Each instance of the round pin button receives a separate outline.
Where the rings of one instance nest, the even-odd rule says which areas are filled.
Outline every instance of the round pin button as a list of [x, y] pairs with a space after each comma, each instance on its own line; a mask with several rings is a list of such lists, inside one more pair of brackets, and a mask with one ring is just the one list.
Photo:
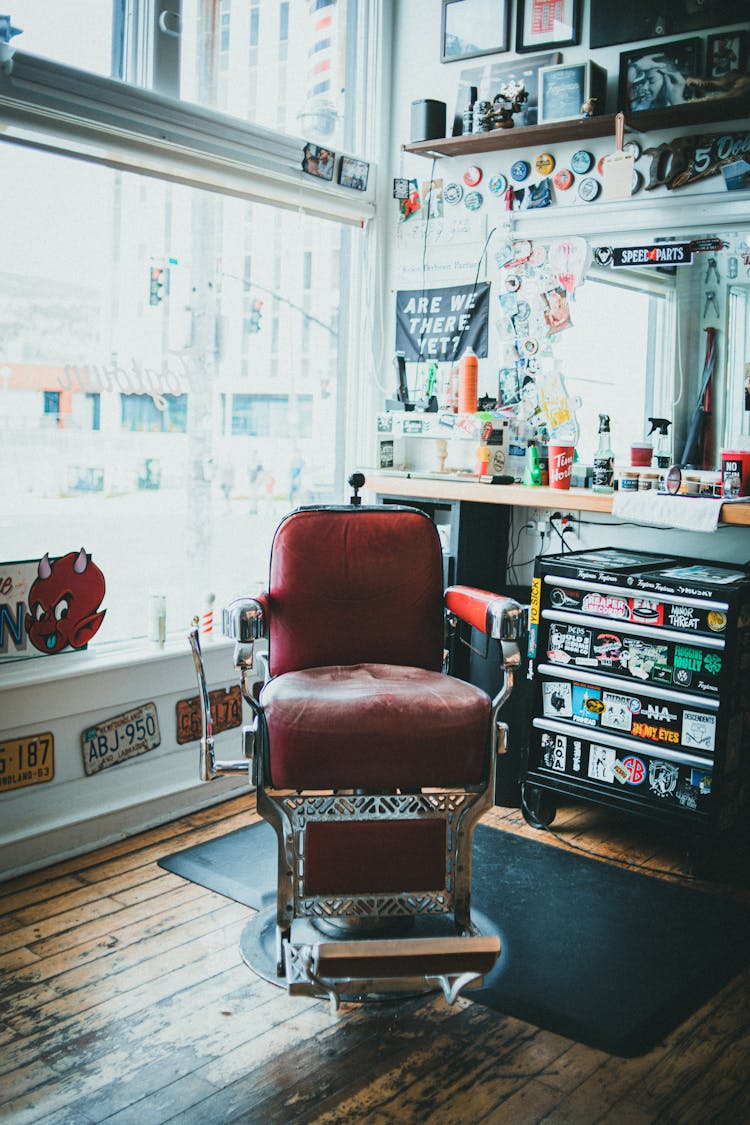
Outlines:
[[521, 345], [521, 349], [524, 355], [529, 356], [535, 356], [539, 349], [539, 343], [537, 339], [530, 337], [523, 339]]
[[627, 154], [632, 155], [635, 161], [639, 159], [642, 153], [641, 145], [636, 140], [631, 140], [623, 143], [623, 151]]
[[586, 150], [577, 150], [573, 155], [571, 159], [571, 168], [577, 174], [582, 175], [588, 172], [593, 165], [593, 157], [591, 153]]
[[521, 278], [515, 274], [506, 275], [504, 282], [506, 290], [510, 292], [515, 292], [521, 287]]
[[463, 188], [458, 182], [451, 182], [444, 187], [444, 191], [443, 193], [445, 202], [451, 205], [454, 205], [459, 203], [463, 197]]
[[513, 180], [517, 182], [521, 182], [527, 178], [531, 170], [530, 165], [526, 160], [518, 160], [511, 166], [510, 173]]
[[631, 184], [631, 194], [635, 194], [642, 188], [644, 181], [643, 175], [638, 170], [634, 169]]
[[556, 188], [564, 191], [569, 189], [572, 185], [574, 180], [573, 175], [569, 169], [563, 168], [558, 171], [553, 178], [553, 183]]
[[464, 203], [467, 208], [472, 211], [476, 211], [482, 206], [483, 198], [480, 192], [476, 191], [472, 191], [467, 193], [464, 199]]
[[500, 173], [490, 178], [488, 185], [490, 191], [494, 194], [499, 194], [503, 193], [507, 190], [508, 182], [506, 177]]
[[483, 174], [481, 169], [477, 166], [471, 166], [464, 174], [463, 179], [465, 184], [470, 187], [475, 187], [480, 183]]
[[548, 175], [554, 170], [556, 162], [554, 156], [549, 153], [541, 153], [536, 157], [534, 166], [536, 171], [541, 175]]
[[606, 154], [601, 157], [597, 163], [597, 171], [600, 176], [603, 176], [604, 163], [607, 158], [608, 154]]
[[595, 200], [599, 195], [601, 188], [600, 182], [591, 177], [587, 177], [580, 181], [578, 188], [578, 194], [581, 199], [587, 202]]

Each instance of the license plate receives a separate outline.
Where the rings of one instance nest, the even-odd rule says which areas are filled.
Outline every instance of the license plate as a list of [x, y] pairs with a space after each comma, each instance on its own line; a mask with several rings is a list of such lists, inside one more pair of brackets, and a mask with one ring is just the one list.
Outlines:
[[54, 776], [54, 738], [52, 733], [47, 732], [18, 739], [10, 739], [0, 743], [0, 792], [51, 781]]
[[155, 703], [148, 703], [86, 729], [82, 735], [83, 764], [86, 774], [91, 775], [129, 758], [140, 755], [160, 745], [160, 733]]
[[[240, 688], [237, 684], [228, 689], [219, 689], [209, 693], [209, 699], [214, 735], [242, 725], [242, 700]], [[199, 740], [202, 734], [200, 703], [199, 696], [184, 700], [179, 700], [176, 706], [177, 718], [177, 740], [178, 744]]]

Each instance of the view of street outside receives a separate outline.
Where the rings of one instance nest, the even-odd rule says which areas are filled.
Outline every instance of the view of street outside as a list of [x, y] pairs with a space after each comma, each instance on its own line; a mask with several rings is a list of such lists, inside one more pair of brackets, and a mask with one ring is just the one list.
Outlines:
[[[340, 438], [340, 333], [348, 258], [340, 225], [329, 221], [6, 144], [0, 147], [0, 197], [6, 218], [0, 266], [0, 563], [60, 555], [85, 547], [105, 576], [107, 613], [94, 645], [145, 635], [150, 594], [167, 595], [167, 630], [185, 630], [211, 593], [218, 605], [264, 581], [271, 537], [281, 515], [296, 504], [332, 499]], [[244, 113], [257, 120], [271, 113], [262, 75], [270, 64], [295, 89], [290, 63], [305, 59], [316, 33], [303, 0], [262, 0], [249, 24], [247, 4], [234, 0], [221, 4], [221, 20], [213, 29], [220, 51], [211, 91], [214, 102], [237, 99], [230, 76], [241, 73], [248, 98], [246, 32], [255, 48], [256, 100]], [[79, 65], [68, 29], [56, 39], [38, 18], [45, 7], [53, 27], [59, 5], [17, 4], [13, 22], [27, 30], [16, 40], [19, 49], [49, 51], [53, 60]], [[77, 34], [88, 11], [102, 43], [98, 58], [89, 46], [81, 64], [106, 75], [112, 46], [110, 29], [101, 20], [101, 0], [77, 0]], [[274, 124], [296, 132], [303, 91], [290, 99], [275, 85]], [[323, 4], [333, 45], [344, 36], [345, 0]], [[188, 97], [193, 73], [188, 56], [182, 71]], [[335, 64], [343, 49], [341, 41], [331, 55]], [[340, 108], [328, 121], [337, 130]]]

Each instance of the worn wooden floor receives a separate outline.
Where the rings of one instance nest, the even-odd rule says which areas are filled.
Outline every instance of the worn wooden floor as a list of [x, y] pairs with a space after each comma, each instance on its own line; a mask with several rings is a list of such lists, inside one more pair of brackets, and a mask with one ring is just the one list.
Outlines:
[[[0, 1120], [61, 1125], [107, 1123], [321, 1122], [560, 1123], [723, 1122], [750, 1122], [750, 968], [647, 1055], [627, 1060], [613, 1057], [463, 1000], [451, 1009], [438, 997], [347, 1009], [334, 1017], [323, 1002], [293, 998], [249, 973], [239, 958], [238, 937], [250, 910], [161, 870], [158, 858], [248, 823], [252, 798], [243, 797], [0, 886]], [[554, 826], [565, 839], [612, 857], [630, 855], [674, 878], [685, 870], [680, 851], [653, 831], [581, 807], [562, 810]], [[505, 829], [539, 838], [514, 809], [495, 809], [487, 819]], [[715, 893], [748, 895], [729, 884]], [[549, 846], [566, 846], [545, 834]]]

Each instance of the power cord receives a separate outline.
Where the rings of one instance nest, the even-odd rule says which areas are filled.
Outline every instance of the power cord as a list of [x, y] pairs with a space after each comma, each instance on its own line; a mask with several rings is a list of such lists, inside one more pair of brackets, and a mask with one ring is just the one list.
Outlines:
[[568, 848], [578, 851], [591, 857], [605, 861], [612, 864], [636, 868], [652, 874], [663, 875], [688, 881], [695, 881], [696, 877], [693, 873], [681, 872], [659, 868], [646, 863], [612, 856], [573, 842], [554, 830], [551, 826], [539, 820], [528, 806], [522, 793], [522, 804], [525, 811], [542, 829]]

